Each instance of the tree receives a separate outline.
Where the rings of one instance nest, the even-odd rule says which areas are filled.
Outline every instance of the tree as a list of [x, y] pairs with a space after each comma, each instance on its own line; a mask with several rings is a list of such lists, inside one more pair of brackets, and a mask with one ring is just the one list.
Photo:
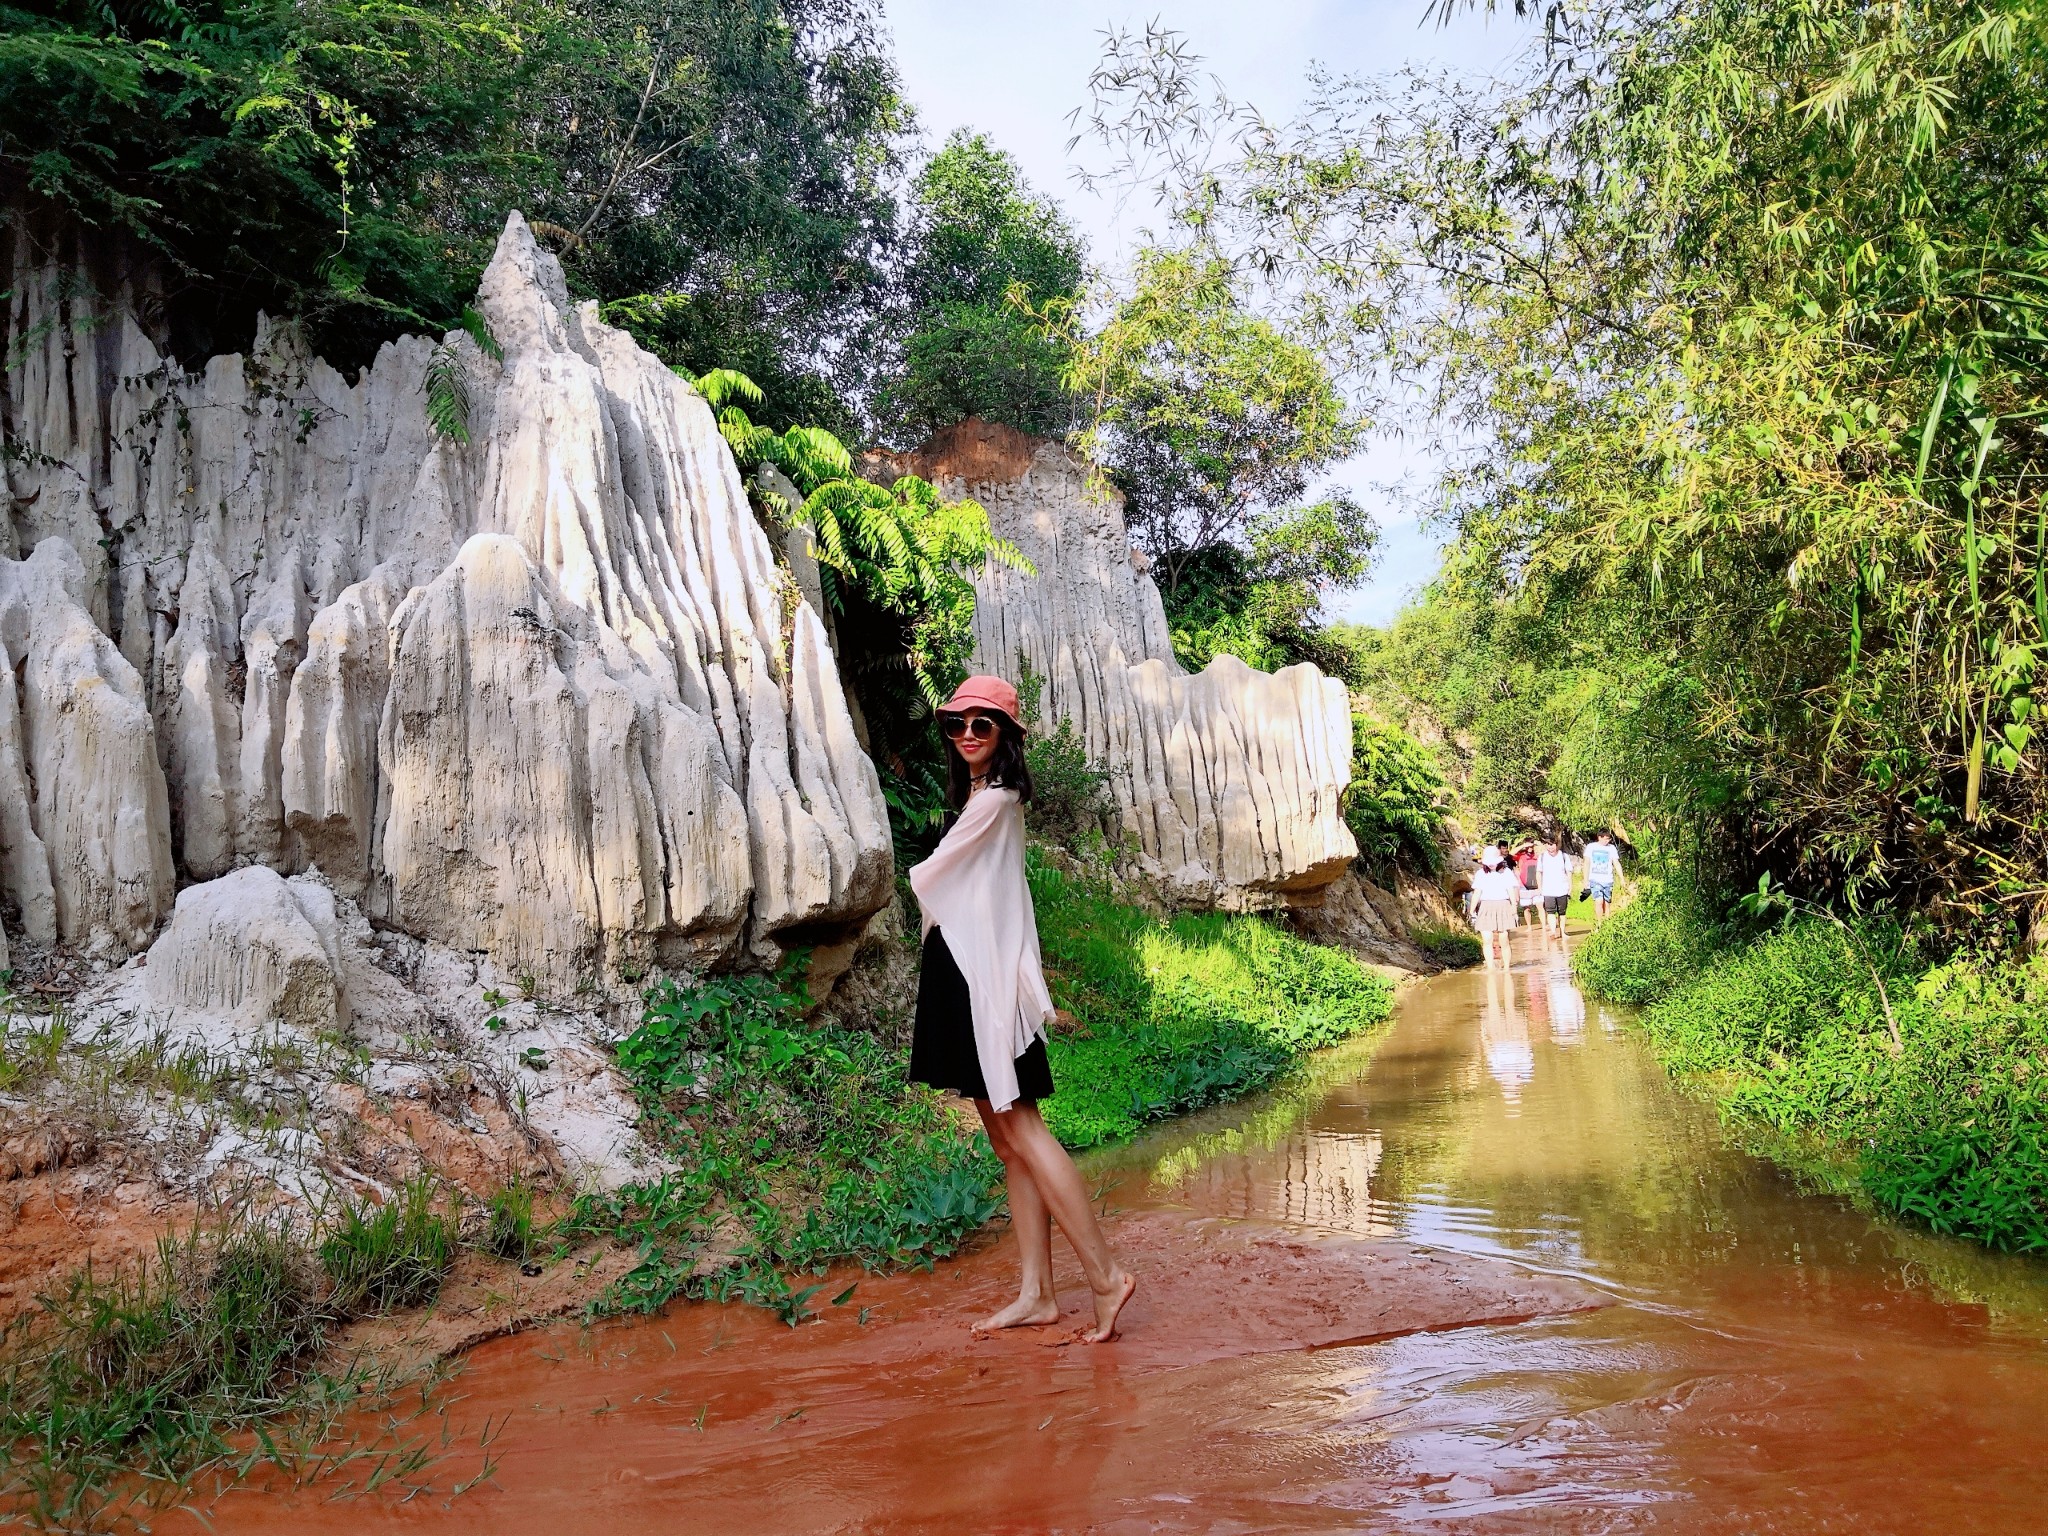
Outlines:
[[906, 332], [897, 376], [884, 385], [878, 413], [891, 432], [908, 444], [966, 416], [978, 416], [1042, 435], [1062, 436], [1074, 423], [1073, 401], [1062, 380], [1069, 351], [1036, 315], [1045, 306], [1077, 296], [1084, 276], [1082, 241], [1054, 204], [1032, 192], [1013, 159], [982, 136], [958, 129], [920, 172], [911, 188], [907, 257], [900, 280]]
[[1288, 301], [1295, 326], [1349, 366], [1363, 360], [1474, 442], [1440, 489], [1458, 532], [1452, 577], [1522, 617], [1545, 646], [1606, 678], [1587, 704], [1628, 775], [1607, 782], [1678, 828], [1727, 879], [1753, 884], [1761, 862], [1829, 901], [1901, 901], [1949, 922], [2030, 920], [2048, 882], [2048, 785], [2035, 736], [2036, 666], [2048, 639], [2048, 441], [2033, 425], [2048, 409], [2044, 182], [2035, 173], [2048, 88], [2048, 30], [2035, 0], [1956, 6], [1840, 0], [1634, 0], [1611, 7], [1546, 6], [1546, 45], [1524, 82], [1499, 90], [1328, 80], [1298, 120], [1275, 124], [1231, 103], [1202, 105], [1184, 53], [1129, 37], [1100, 74], [1096, 114], [1128, 163], [1163, 136], [1190, 151], [1151, 157], [1192, 229]]
[[1176, 653], [1185, 666], [1199, 670], [1218, 654], [1231, 654], [1264, 671], [1307, 660], [1336, 676], [1349, 677], [1353, 658], [1320, 625], [1321, 600], [1328, 588], [1360, 582], [1370, 569], [1379, 529], [1371, 514], [1348, 494], [1337, 492], [1311, 505], [1257, 514], [1251, 519], [1243, 542], [1219, 541], [1185, 553], [1167, 607]]
[[1074, 355], [1068, 381], [1087, 401], [1092, 415], [1082, 443], [1124, 492], [1132, 530], [1153, 560], [1170, 605], [1196, 552], [1249, 540], [1256, 518], [1272, 518], [1301, 497], [1316, 474], [1352, 451], [1361, 429], [1327, 368], [1313, 350], [1252, 310], [1231, 262], [1200, 246], [1185, 249], [1150, 248], [1138, 253], [1131, 290], [1098, 330], [1081, 335], [1079, 310], [1066, 311]]
[[573, 8], [547, 0], [64, 0], [35, 9], [0, 4], [0, 192], [53, 205], [105, 234], [120, 231], [155, 253], [173, 274], [172, 313], [194, 353], [236, 345], [257, 307], [301, 317], [315, 345], [339, 362], [359, 360], [394, 332], [453, 323], [509, 210], [519, 207], [561, 254], [571, 283], [585, 293], [687, 295], [696, 353], [729, 362], [756, 340], [788, 368], [825, 376], [874, 315], [895, 211], [889, 185], [906, 116], [872, 8], [860, 0], [770, 0], [738, 7], [713, 0], [597, 0]]

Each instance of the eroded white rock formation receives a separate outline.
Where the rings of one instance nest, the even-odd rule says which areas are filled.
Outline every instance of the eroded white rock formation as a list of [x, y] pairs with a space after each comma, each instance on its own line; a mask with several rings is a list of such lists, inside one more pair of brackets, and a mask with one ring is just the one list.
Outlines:
[[1350, 710], [1344, 685], [1305, 664], [1264, 675], [1227, 656], [1191, 676], [1175, 660], [1160, 594], [1131, 543], [1118, 494], [1090, 483], [1086, 464], [1064, 446], [973, 419], [947, 429], [918, 453], [889, 459], [884, 468], [929, 478], [947, 495], [974, 497], [987, 509], [995, 532], [1013, 542], [1033, 565], [1033, 575], [993, 564], [977, 583], [975, 666], [1014, 678], [1020, 653], [1044, 682], [1043, 719], [1072, 721], [1090, 756], [1111, 766], [1119, 820], [1139, 844], [1135, 864], [1182, 899], [1235, 907], [1314, 893], [1338, 878], [1358, 852], [1340, 811], [1351, 760]]
[[387, 345], [354, 383], [302, 350], [288, 326], [265, 326], [252, 350], [187, 372], [150, 343], [125, 292], [100, 295], [18, 229], [12, 238], [3, 429], [10, 514], [1, 529], [0, 639], [19, 686], [0, 708], [0, 891], [29, 935], [128, 954], [150, 943], [179, 884], [215, 879], [240, 866], [320, 870], [380, 923], [472, 951], [557, 989], [609, 979], [621, 964], [706, 964], [800, 927], [806, 940], [856, 930], [890, 890], [890, 842], [875, 770], [858, 748], [816, 613], [784, 606], [786, 589], [708, 408], [680, 378], [566, 295], [558, 266], [513, 216], [476, 301], [503, 356], [457, 332], [441, 343], [466, 378], [467, 442], [434, 435], [422, 387], [437, 343], [412, 337]]
[[[307, 352], [291, 326], [263, 323], [249, 352], [182, 367], [145, 330], [151, 295], [66, 236], [39, 244], [32, 218], [0, 222], [5, 304], [0, 409], [0, 943], [71, 946], [124, 965], [77, 1007], [122, 1035], [240, 1052], [266, 1028], [309, 1040], [343, 1030], [395, 1040], [433, 1032], [454, 1065], [507, 1085], [575, 1169], [623, 1178], [634, 1113], [602, 1050], [646, 970], [777, 960], [781, 939], [846, 948], [891, 893], [891, 842], [876, 771], [858, 745], [818, 613], [793, 597], [708, 407], [681, 378], [567, 296], [559, 267], [514, 214], [476, 297], [493, 346], [462, 333], [390, 342], [353, 381]], [[441, 436], [429, 425], [426, 378], [435, 359], [457, 364], [464, 432]], [[509, 1030], [483, 1031], [493, 985], [577, 1006], [519, 1005]]]

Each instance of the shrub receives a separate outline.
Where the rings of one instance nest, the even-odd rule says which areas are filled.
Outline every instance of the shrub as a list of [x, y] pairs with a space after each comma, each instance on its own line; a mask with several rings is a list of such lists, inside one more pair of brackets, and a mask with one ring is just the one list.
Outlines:
[[1635, 899], [1616, 911], [1584, 941], [1573, 961], [1578, 978], [1588, 992], [1617, 1002], [1650, 1004], [1699, 975], [1704, 965], [1728, 942], [1722, 925], [1700, 893], [1687, 881], [1645, 879]]
[[1041, 730], [1044, 680], [1035, 670], [1021, 647], [1015, 657], [1022, 724], [1027, 732], [1026, 761], [1033, 782], [1034, 798], [1027, 810], [1027, 823], [1033, 833], [1071, 849], [1113, 810], [1107, 788], [1112, 772], [1109, 766], [1088, 757], [1085, 744], [1064, 717], [1049, 734]]
[[1344, 815], [1364, 860], [1376, 871], [1400, 864], [1432, 874], [1440, 865], [1439, 837], [1448, 812], [1450, 790], [1436, 761], [1427, 748], [1400, 729], [1363, 714], [1353, 714], [1353, 774], [1344, 796]]
[[1769, 1151], [1813, 1167], [1889, 1212], [2011, 1251], [2048, 1252], [2048, 1090], [2042, 1082], [2048, 1055], [2048, 960], [1963, 959], [1923, 971], [1895, 928], [1869, 923], [1851, 933], [1826, 918], [1808, 915], [1725, 953], [1646, 1011], [1642, 1024], [1667, 1065], [1711, 1089], [1730, 1121], [1770, 1132]]
[[1035, 735], [1026, 746], [1026, 761], [1032, 778], [1034, 798], [1027, 810], [1027, 821], [1033, 833], [1072, 848], [1111, 808], [1107, 787], [1111, 775], [1108, 767], [1090, 759], [1070, 720], [1062, 719], [1052, 733]]
[[333, 1283], [332, 1307], [343, 1316], [375, 1315], [424, 1302], [437, 1293], [456, 1250], [456, 1223], [438, 1207], [442, 1192], [436, 1181], [425, 1173], [400, 1185], [391, 1199], [380, 1204], [345, 1202], [319, 1249], [320, 1261]]
[[[852, 1261], [870, 1268], [932, 1265], [1001, 1211], [998, 1164], [984, 1137], [964, 1130], [934, 1091], [907, 1082], [907, 1052], [863, 1032], [835, 1025], [809, 1028], [801, 1020], [806, 995], [794, 978], [807, 957], [797, 953], [781, 977], [720, 976], [689, 987], [667, 982], [649, 992], [640, 1026], [619, 1046], [618, 1061], [642, 1096], [645, 1132], [671, 1154], [679, 1173], [579, 1200], [563, 1233], [604, 1233], [638, 1246], [641, 1260], [604, 1298], [613, 1310], [653, 1310], [678, 1294], [753, 1301], [794, 1323], [806, 1316], [811, 1290], [789, 1287], [780, 1272]], [[699, 1270], [721, 1212], [744, 1219], [749, 1232], [727, 1264]]]

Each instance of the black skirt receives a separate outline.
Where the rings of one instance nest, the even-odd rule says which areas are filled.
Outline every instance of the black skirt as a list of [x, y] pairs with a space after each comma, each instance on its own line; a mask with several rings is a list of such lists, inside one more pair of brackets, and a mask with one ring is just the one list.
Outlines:
[[[980, 1065], [973, 1026], [969, 988], [938, 928], [934, 927], [924, 941], [909, 1071], [910, 1079], [975, 1100], [990, 1098]], [[1054, 1090], [1044, 1038], [1038, 1038], [1015, 1060], [1020, 1100], [1033, 1102], [1052, 1096]]]

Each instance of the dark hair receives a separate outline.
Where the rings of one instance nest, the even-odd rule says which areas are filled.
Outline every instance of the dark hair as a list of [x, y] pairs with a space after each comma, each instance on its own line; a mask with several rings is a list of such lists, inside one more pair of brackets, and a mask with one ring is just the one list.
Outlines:
[[[1014, 789], [1023, 805], [1032, 802], [1034, 790], [1025, 755], [1023, 730], [1010, 716], [998, 710], [984, 709], [984, 713], [997, 722], [998, 727], [995, 747], [987, 773], [987, 786]], [[947, 789], [949, 802], [956, 811], [965, 807], [971, 790], [970, 775], [964, 759], [953, 742], [943, 737], [947, 760]]]

